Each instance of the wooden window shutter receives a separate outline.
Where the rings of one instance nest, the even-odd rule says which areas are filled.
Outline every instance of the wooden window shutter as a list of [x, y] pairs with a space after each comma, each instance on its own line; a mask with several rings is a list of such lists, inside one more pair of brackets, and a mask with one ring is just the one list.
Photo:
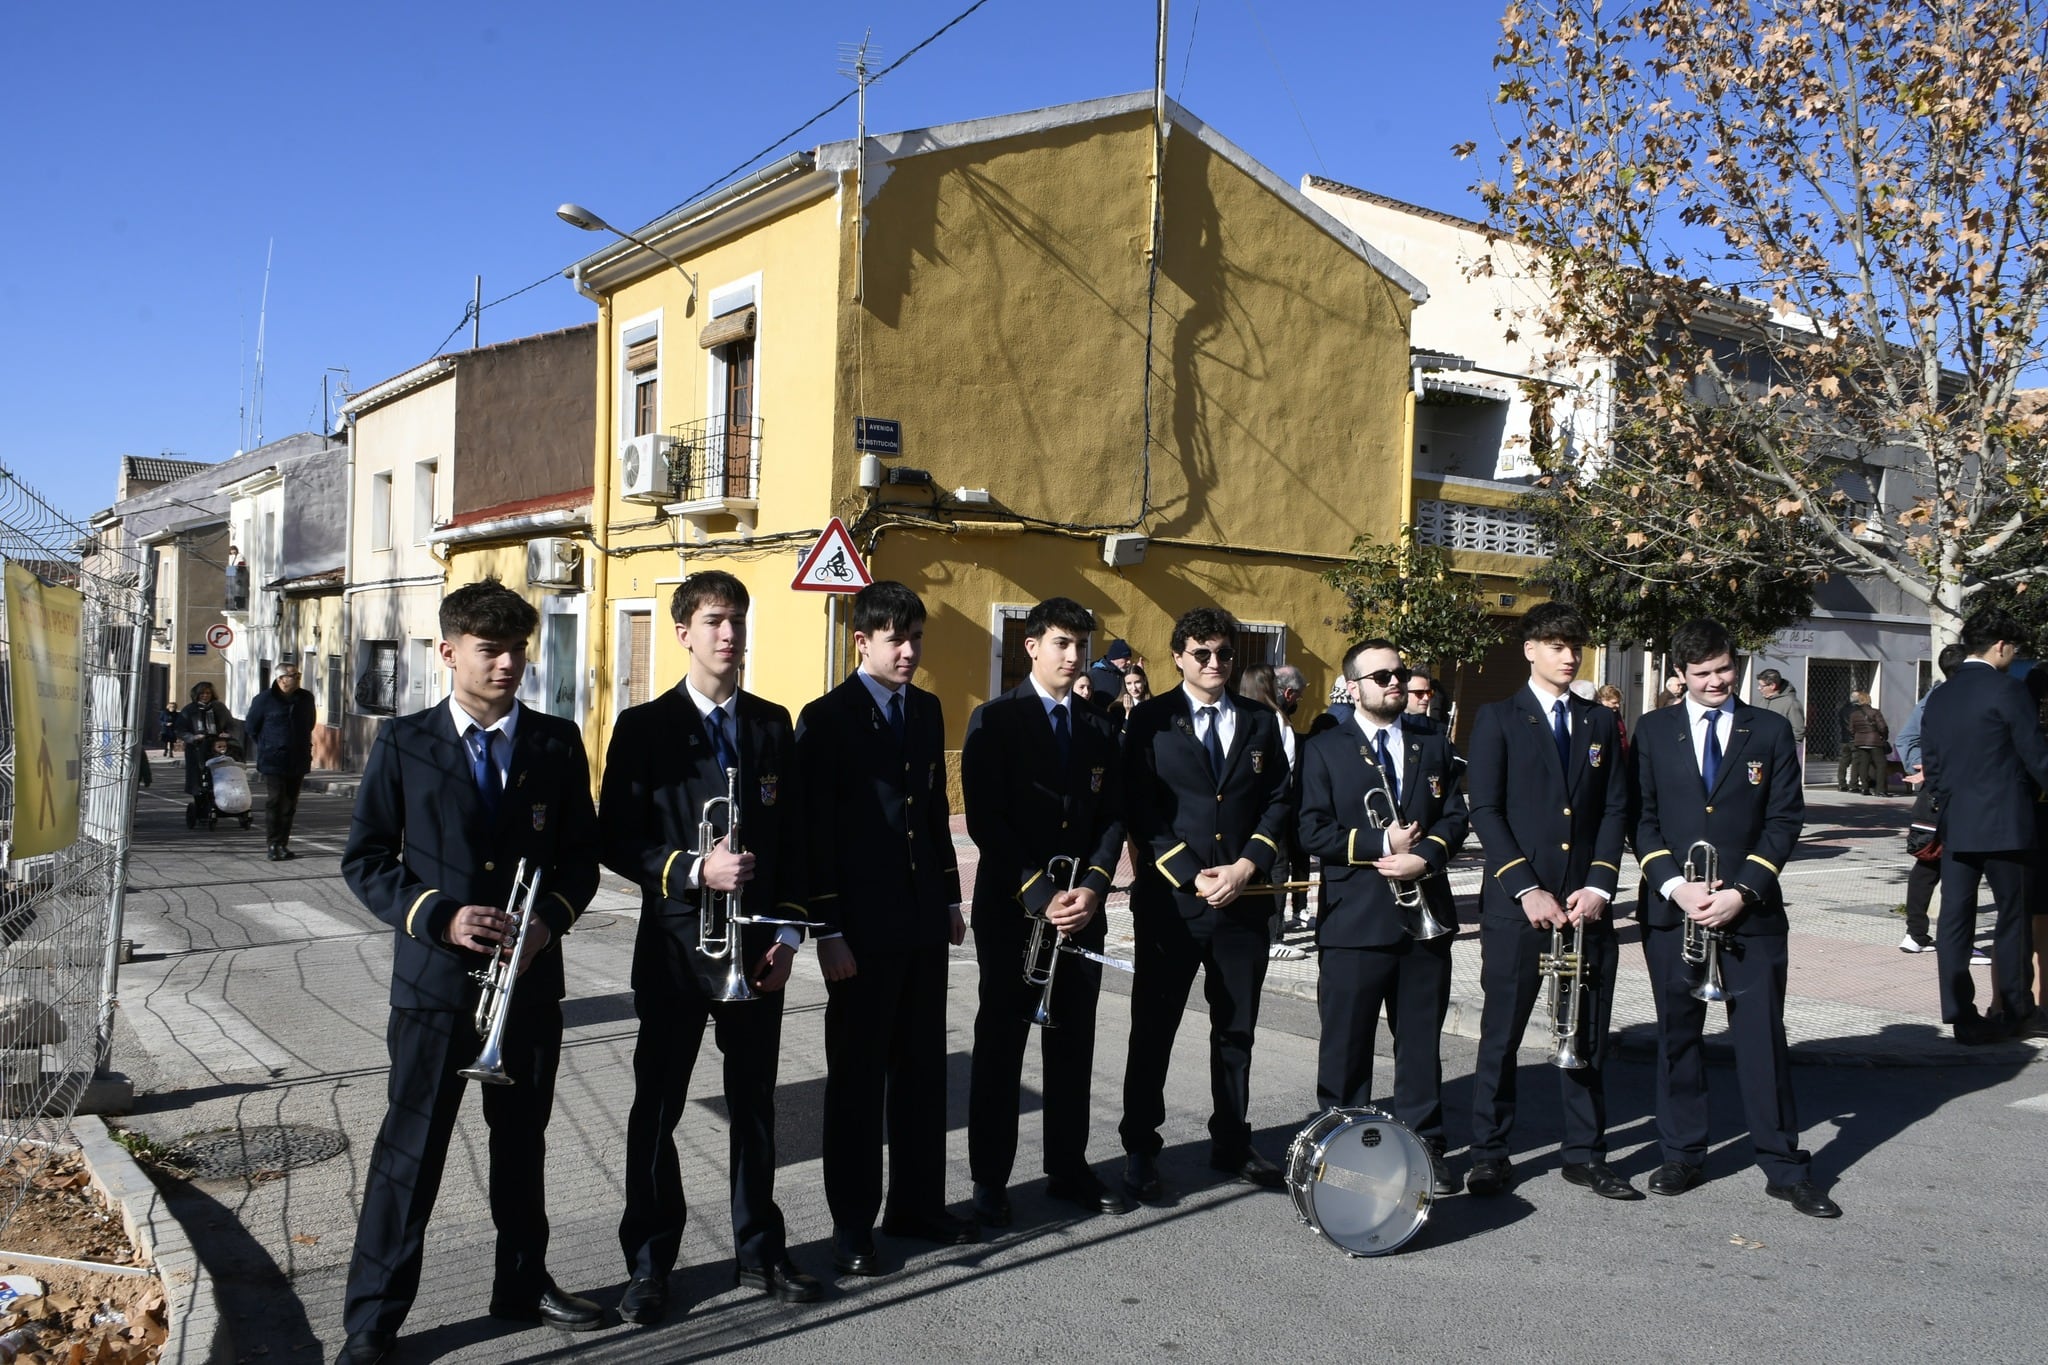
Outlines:
[[748, 306], [712, 320], [700, 331], [700, 347], [709, 349], [753, 338], [756, 331], [757, 308]]
[[658, 361], [659, 340], [657, 336], [628, 344], [626, 353], [625, 366], [627, 371], [635, 373], [655, 368]]

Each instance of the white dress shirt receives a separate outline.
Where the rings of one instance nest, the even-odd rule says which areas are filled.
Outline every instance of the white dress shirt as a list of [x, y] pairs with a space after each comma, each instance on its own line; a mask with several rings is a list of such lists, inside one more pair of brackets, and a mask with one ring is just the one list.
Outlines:
[[[686, 677], [682, 683], [685, 694], [694, 706], [707, 736], [710, 732], [710, 716], [714, 710], [723, 712], [727, 738], [736, 756], [739, 752], [740, 734], [737, 712], [738, 688], [722, 702], [714, 702], [695, 688]], [[801, 933], [792, 927], [785, 926], [777, 929], [776, 940], [794, 951], [801, 945]], [[693, 859], [687, 875], [689, 889], [702, 890], [702, 855]], [[747, 775], [742, 772], [742, 783]]]
[[[1206, 746], [1209, 725], [1213, 723], [1217, 728], [1221, 749], [1227, 760], [1231, 752], [1237, 726], [1235, 708], [1227, 692], [1220, 694], [1216, 703], [1203, 702], [1184, 683], [1182, 688], [1194, 716], [1195, 738]], [[1212, 704], [1217, 712], [1212, 722], [1204, 718], [1201, 711]]]
[[516, 699], [506, 715], [493, 725], [485, 726], [469, 714], [451, 692], [448, 702], [451, 719], [465, 749], [473, 759], [474, 751], [470, 736], [472, 730], [481, 730], [487, 737], [501, 789], [509, 779], [509, 766], [521, 707]]
[[[1695, 766], [1704, 780], [1707, 726], [1704, 719], [1711, 711], [1723, 718], [1715, 723], [1724, 762], [1732, 731], [1733, 697], [1715, 709], [1701, 706], [1688, 691], [1682, 703], [1686, 712]], [[1659, 894], [1668, 900], [1675, 889], [1684, 883], [1684, 876], [1671, 876], [1659, 887]]]

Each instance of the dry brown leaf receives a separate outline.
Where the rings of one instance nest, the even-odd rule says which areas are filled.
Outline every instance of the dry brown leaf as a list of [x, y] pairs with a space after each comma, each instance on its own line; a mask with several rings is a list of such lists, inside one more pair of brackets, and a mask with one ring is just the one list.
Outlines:
[[318, 1235], [307, 1233], [292, 1234], [291, 1241], [299, 1245], [309, 1246], [316, 1245], [320, 1239]]

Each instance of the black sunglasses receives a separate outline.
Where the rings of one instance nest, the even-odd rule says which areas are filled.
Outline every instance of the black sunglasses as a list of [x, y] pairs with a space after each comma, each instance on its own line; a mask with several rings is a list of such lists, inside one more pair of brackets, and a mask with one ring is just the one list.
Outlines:
[[1213, 657], [1216, 661], [1227, 664], [1235, 660], [1236, 654], [1233, 648], [1225, 646], [1212, 651], [1206, 648], [1194, 648], [1184, 651], [1201, 666], [1207, 666]]
[[1371, 681], [1378, 687], [1385, 689], [1398, 681], [1403, 688], [1411, 675], [1407, 669], [1382, 669], [1353, 676], [1350, 681]]

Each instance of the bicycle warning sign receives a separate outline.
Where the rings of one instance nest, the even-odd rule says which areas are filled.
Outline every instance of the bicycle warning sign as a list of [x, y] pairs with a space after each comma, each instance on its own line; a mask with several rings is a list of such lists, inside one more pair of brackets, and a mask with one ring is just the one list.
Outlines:
[[834, 516], [811, 550], [805, 556], [791, 585], [793, 590], [835, 593], [853, 593], [870, 584], [872, 579], [841, 520]]

